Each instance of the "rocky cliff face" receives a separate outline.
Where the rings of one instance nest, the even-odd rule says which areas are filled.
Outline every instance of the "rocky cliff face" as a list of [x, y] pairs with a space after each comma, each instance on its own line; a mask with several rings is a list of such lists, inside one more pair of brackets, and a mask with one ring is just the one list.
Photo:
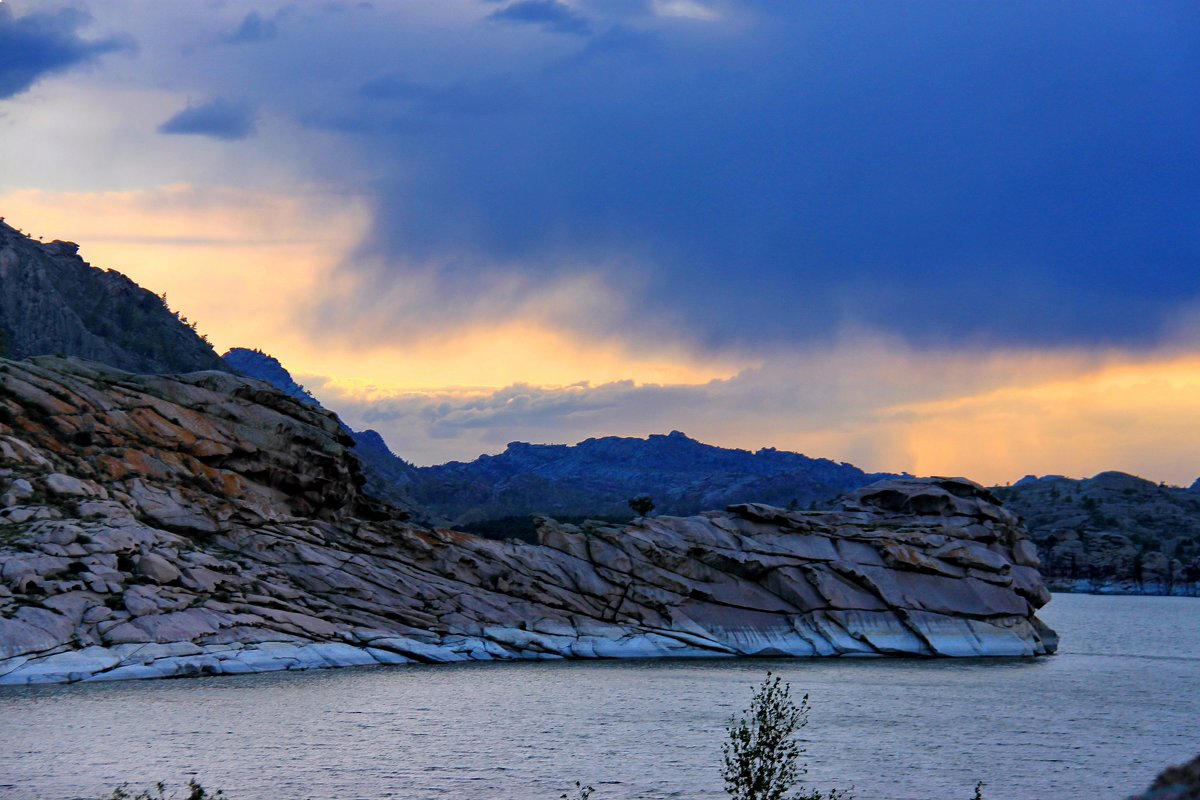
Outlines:
[[[394, 454], [388, 447], [381, 436], [374, 430], [356, 431], [343, 423], [339, 423], [354, 442], [354, 455], [360, 460], [365, 478], [364, 489], [368, 494], [400, 509], [412, 517], [426, 521], [447, 522], [445, 518], [419, 507], [411, 496], [410, 487], [418, 477], [417, 469]], [[222, 361], [235, 372], [267, 383], [289, 396], [323, 411], [319, 401], [306, 389], [295, 381], [288, 370], [275, 358], [257, 349], [234, 348], [222, 355]]]
[[1040, 551], [1043, 572], [1055, 588], [1136, 592], [1197, 594], [1200, 590], [1200, 495], [1188, 489], [1157, 484], [1135, 476], [1117, 472], [1105, 472], [1088, 479], [1074, 480], [1059, 476], [1027, 477], [1011, 487], [999, 487], [994, 490], [1004, 500], [1005, 506], [1022, 517]]
[[140, 287], [118, 272], [93, 268], [77, 255], [78, 246], [68, 242], [37, 243], [0, 220], [0, 356], [16, 358], [50, 354], [72, 355], [102, 362], [135, 372], [160, 373], [225, 368], [215, 352], [193, 329], [176, 317], [159, 297]]
[[981, 487], [962, 480], [896, 481], [857, 491], [833, 511], [805, 513], [749, 504], [687, 518], [654, 518], [623, 526], [541, 524], [541, 545], [491, 541], [448, 530], [429, 530], [395, 518], [361, 494], [362, 476], [337, 419], [255, 381], [213, 371], [180, 376], [137, 376], [74, 359], [42, 358], [27, 362], [0, 361], [0, 683], [157, 677], [364, 664], [529, 658], [713, 655], [1037, 655], [1054, 651], [1055, 637], [1033, 614], [1048, 598], [1017, 520]]

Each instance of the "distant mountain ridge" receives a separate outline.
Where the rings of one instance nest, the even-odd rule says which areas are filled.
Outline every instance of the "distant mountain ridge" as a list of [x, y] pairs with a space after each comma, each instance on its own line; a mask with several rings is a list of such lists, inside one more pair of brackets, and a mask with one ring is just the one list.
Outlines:
[[[644, 439], [614, 436], [588, 439], [575, 445], [511, 442], [503, 453], [429, 467], [416, 467], [393, 454], [377, 431], [351, 432], [371, 480], [367, 491], [399, 494], [426, 519], [442, 524], [467, 525], [506, 518], [526, 518], [536, 514], [564, 517], [631, 518], [628, 500], [638, 494], [650, 494], [660, 514], [688, 515], [741, 502], [756, 502], [805, 509], [882, 479], [898, 477], [889, 473], [867, 473], [852, 465], [769, 448], [753, 452], [706, 445], [677, 431]], [[277, 360], [260, 351], [236, 347], [223, 357], [238, 372], [264, 381], [305, 402], [317, 402]]]
[[119, 272], [94, 268], [77, 255], [78, 246], [71, 242], [55, 241], [44, 244], [32, 239], [0, 219], [0, 356], [19, 359], [42, 355], [68, 355], [93, 360], [136, 373], [178, 373], [227, 368], [207, 341], [168, 308], [164, 299], [139, 286]]
[[1194, 488], [1171, 487], [1121, 472], [1107, 471], [1086, 479], [1072, 479], [1055, 475], [1023, 478], [1012, 486], [992, 489], [1006, 507], [1023, 517], [1032, 540], [1037, 544], [1042, 562], [1041, 570], [1051, 585], [1061, 588], [1101, 588], [1170, 593], [1181, 590], [1194, 591], [1200, 581], [1200, 496]]
[[546, 445], [512, 442], [500, 455], [484, 455], [473, 461], [416, 468], [422, 479], [411, 489], [417, 504], [448, 514], [459, 524], [539, 513], [564, 516], [629, 516], [628, 499], [639, 494], [650, 494], [658, 513], [683, 516], [740, 502], [759, 502], [783, 507], [807, 508], [894, 474], [868, 473], [852, 465], [769, 448], [754, 452], [706, 445], [677, 430], [665, 435], [653, 434], [646, 439], [614, 436], [588, 439], [575, 445]]

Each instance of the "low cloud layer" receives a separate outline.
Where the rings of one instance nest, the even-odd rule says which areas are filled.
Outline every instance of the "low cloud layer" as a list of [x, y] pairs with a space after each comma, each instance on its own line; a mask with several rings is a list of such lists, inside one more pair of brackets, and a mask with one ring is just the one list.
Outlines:
[[1006, 483], [1029, 473], [1083, 476], [1113, 468], [1187, 485], [1200, 474], [1190, 433], [1200, 425], [1200, 359], [1168, 352], [1150, 358], [1116, 352], [1100, 355], [1073, 351], [980, 353], [917, 351], [890, 340], [858, 339], [804, 356], [780, 356], [731, 378], [690, 385], [645, 385], [629, 381], [549, 387], [516, 384], [500, 390], [441, 390], [369, 394], [310, 375], [303, 381], [356, 428], [377, 428], [400, 456], [424, 465], [501, 451], [510, 440], [570, 444], [596, 435], [642, 436], [679, 429], [704, 442], [749, 449], [777, 447], [850, 462], [869, 470], [962, 475], [987, 483]]

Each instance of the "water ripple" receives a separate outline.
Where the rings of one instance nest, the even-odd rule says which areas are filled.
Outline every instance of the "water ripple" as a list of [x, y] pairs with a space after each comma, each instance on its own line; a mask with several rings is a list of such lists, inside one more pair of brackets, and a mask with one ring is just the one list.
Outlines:
[[125, 684], [100, 684], [0, 690], [0, 796], [17, 800], [100, 797], [119, 783], [185, 782], [192, 775], [240, 800], [435, 798], [442, 800], [552, 800], [581, 781], [596, 786], [595, 800], [713, 799], [724, 797], [718, 768], [724, 725], [769, 667], [813, 698], [811, 724], [804, 732], [812, 786], [854, 788], [857, 797], [908, 800], [968, 798], [977, 779], [986, 781], [988, 800], [1049, 797], [1077, 800], [1125, 796], [1146, 784], [1162, 765], [1200, 752], [1200, 669], [1200, 600], [1059, 596], [1044, 615], [1064, 638], [1060, 657], [1003, 661], [828, 660], [531, 663], [359, 669]]

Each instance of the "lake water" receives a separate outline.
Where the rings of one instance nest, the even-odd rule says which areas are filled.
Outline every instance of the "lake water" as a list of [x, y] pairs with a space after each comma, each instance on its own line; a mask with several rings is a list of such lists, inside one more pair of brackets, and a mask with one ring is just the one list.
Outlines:
[[810, 784], [819, 787], [851, 787], [859, 800], [968, 800], [978, 779], [988, 800], [1122, 798], [1145, 787], [1162, 767], [1200, 753], [1200, 599], [1057, 595], [1042, 615], [1063, 637], [1059, 656], [1027, 660], [733, 660], [489, 664], [356, 669], [183, 680], [0, 689], [0, 798], [99, 798], [124, 780], [143, 787], [161, 779], [178, 787], [194, 774], [209, 788], [223, 787], [232, 800], [447, 798], [453, 800], [556, 799], [578, 780], [595, 785], [594, 800], [724, 797], [719, 772], [723, 726], [770, 668], [811, 697], [813, 710], [806, 730]]

